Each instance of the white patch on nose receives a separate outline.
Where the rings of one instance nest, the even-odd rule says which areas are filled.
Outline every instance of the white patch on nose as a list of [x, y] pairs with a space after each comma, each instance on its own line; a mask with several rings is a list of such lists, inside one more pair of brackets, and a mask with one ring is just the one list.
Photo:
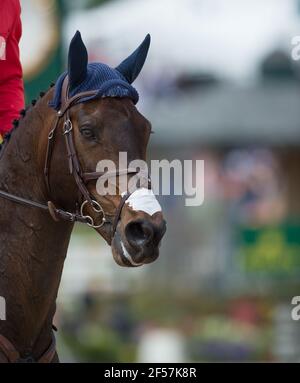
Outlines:
[[133, 260], [131, 255], [130, 255], [125, 247], [125, 246], [122, 241], [122, 239], [120, 242], [124, 257], [134, 266], [140, 266], [143, 264], [141, 263], [137, 263], [133, 261], [135, 260]]
[[161, 207], [154, 194], [153, 191], [145, 188], [139, 188], [130, 195], [126, 202], [133, 210], [138, 211], [142, 211], [150, 215], [151, 216], [157, 212], [162, 211]]

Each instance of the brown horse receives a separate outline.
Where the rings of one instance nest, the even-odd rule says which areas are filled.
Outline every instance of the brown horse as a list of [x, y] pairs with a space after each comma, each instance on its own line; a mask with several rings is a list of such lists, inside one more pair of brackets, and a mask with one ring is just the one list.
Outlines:
[[[119, 152], [127, 152], [128, 160], [146, 159], [146, 150], [152, 126], [138, 111], [130, 97], [99, 97], [83, 102], [81, 95], [71, 101], [62, 89], [62, 104], [59, 112], [48, 106], [56, 89], [52, 87], [32, 106], [21, 117], [9, 140], [7, 138], [1, 151], [0, 170], [0, 261], [0, 295], [6, 299], [6, 320], [0, 321], [0, 362], [58, 362], [52, 332], [52, 322], [56, 307], [56, 300], [62, 272], [73, 226], [76, 220], [96, 225], [100, 213], [104, 212], [106, 218], [96, 230], [111, 246], [114, 259], [120, 265], [129, 267], [152, 262], [157, 258], [159, 244], [165, 232], [165, 222], [160, 210], [152, 215], [145, 211], [134, 209], [119, 192], [115, 195], [98, 195], [96, 188], [96, 179], [100, 174], [94, 173], [98, 162], [103, 159], [111, 160], [118, 166]], [[70, 89], [70, 84], [78, 74], [72, 67], [72, 56], [81, 57], [77, 49], [84, 49], [79, 35], [70, 47], [68, 76], [64, 82], [64, 89]], [[135, 50], [135, 57], [124, 61], [128, 75], [132, 64], [131, 80], [137, 76], [142, 66], [136, 67], [137, 54]], [[47, 175], [47, 183], [44, 176], [46, 156], [51, 171]], [[78, 207], [86, 199], [85, 215], [79, 213]], [[80, 64], [82, 69], [88, 64], [83, 58]], [[84, 174], [95, 174], [89, 179], [84, 179]], [[133, 175], [126, 168], [127, 178]], [[49, 155], [49, 142], [51, 138], [51, 155]]]

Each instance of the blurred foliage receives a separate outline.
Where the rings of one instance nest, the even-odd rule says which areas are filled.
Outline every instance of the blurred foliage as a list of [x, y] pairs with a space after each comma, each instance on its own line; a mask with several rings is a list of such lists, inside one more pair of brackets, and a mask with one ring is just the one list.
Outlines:
[[64, 55], [62, 47], [61, 36], [62, 22], [66, 14], [66, 8], [65, 3], [61, 0], [56, 0], [55, 5], [49, 15], [53, 15], [50, 17], [55, 17], [57, 23], [56, 27], [59, 35], [47, 57], [40, 65], [39, 69], [30, 77], [24, 79], [25, 94], [26, 104], [30, 104], [31, 100], [36, 99], [41, 91], [48, 91], [50, 83], [55, 82], [64, 69]]
[[124, 342], [119, 335], [110, 329], [100, 325], [97, 323], [90, 323], [86, 325], [83, 325], [76, 337], [72, 333], [66, 334], [64, 331], [63, 338], [66, 345], [71, 349], [74, 356], [81, 362], [133, 362], [135, 359], [135, 347], [129, 342]]
[[[70, 306], [71, 311], [62, 313], [63, 320], [60, 333], [66, 346], [70, 349], [73, 356], [79, 361], [86, 362], [136, 362], [141, 338], [149, 329], [169, 329], [174, 330], [183, 336], [189, 346], [187, 357], [189, 361], [213, 361], [232, 360], [247, 361], [272, 360], [271, 350], [272, 348], [270, 307], [266, 305], [264, 300], [253, 297], [243, 297], [237, 300], [216, 300], [211, 297], [190, 295], [141, 293], [137, 294], [98, 294], [94, 292], [77, 298]], [[250, 303], [258, 319], [252, 322], [235, 316], [231, 308], [238, 307], [241, 302]]]

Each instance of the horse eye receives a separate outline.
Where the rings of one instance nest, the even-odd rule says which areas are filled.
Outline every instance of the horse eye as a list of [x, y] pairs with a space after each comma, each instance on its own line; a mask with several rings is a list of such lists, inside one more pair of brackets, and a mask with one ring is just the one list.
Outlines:
[[95, 134], [94, 134], [93, 130], [86, 128], [82, 129], [81, 128], [80, 132], [84, 138], [91, 139], [95, 138]]

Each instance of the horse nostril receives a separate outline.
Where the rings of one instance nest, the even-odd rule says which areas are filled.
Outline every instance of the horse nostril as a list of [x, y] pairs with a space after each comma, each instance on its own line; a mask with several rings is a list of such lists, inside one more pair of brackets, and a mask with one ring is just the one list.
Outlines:
[[135, 221], [128, 223], [125, 230], [125, 234], [128, 241], [133, 247], [140, 246], [138, 247], [144, 246], [149, 243], [152, 239], [154, 234], [154, 229], [152, 224], [147, 222], [148, 221], [140, 220], [139, 221]]

